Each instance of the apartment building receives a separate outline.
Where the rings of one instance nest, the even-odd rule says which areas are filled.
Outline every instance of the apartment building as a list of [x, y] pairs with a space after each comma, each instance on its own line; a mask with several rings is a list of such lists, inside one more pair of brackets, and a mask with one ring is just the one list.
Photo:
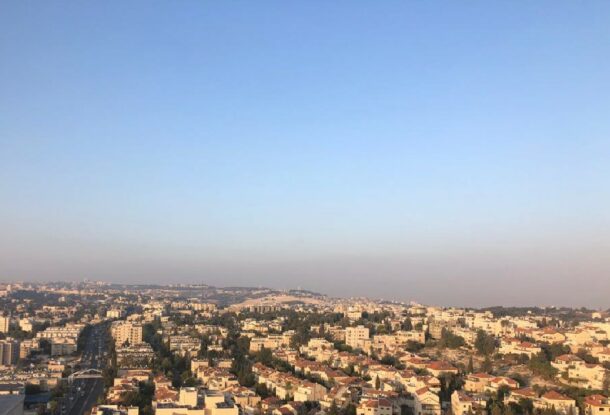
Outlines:
[[7, 333], [9, 332], [11, 316], [0, 316], [0, 333]]
[[187, 335], [173, 335], [169, 337], [169, 350], [182, 356], [188, 354], [193, 355], [197, 355], [201, 347], [201, 341], [199, 338], [191, 337]]
[[274, 350], [278, 349], [282, 347], [286, 347], [290, 345], [290, 341], [295, 331], [290, 331], [279, 335], [269, 335], [265, 337], [253, 337], [250, 341], [250, 346], [249, 350], [252, 352], [257, 352], [263, 349], [263, 348], [267, 349]]
[[217, 305], [213, 303], [192, 303], [190, 304], [191, 308], [195, 311], [206, 312], [213, 312], [217, 311]]
[[608, 370], [601, 365], [597, 364], [588, 364], [583, 361], [577, 362], [570, 366], [567, 371], [567, 377], [570, 383], [583, 388], [598, 390], [602, 390], [605, 386], [605, 382], [608, 376]]
[[15, 365], [19, 359], [20, 351], [20, 345], [18, 341], [10, 339], [0, 340], [0, 364], [4, 366], [8, 366]]
[[111, 309], [107, 310], [106, 315], [107, 318], [117, 318], [115, 319], [122, 318], [124, 315], [124, 310], [119, 308], [113, 308], [115, 309]]
[[127, 321], [119, 321], [113, 323], [111, 327], [111, 333], [117, 345], [120, 346], [127, 344], [132, 345], [137, 345], [143, 343], [143, 328], [141, 324], [135, 322]]
[[51, 355], [56, 356], [69, 355], [77, 351], [77, 343], [76, 339], [72, 338], [62, 337], [56, 338], [50, 338], [51, 348]]
[[46, 339], [59, 338], [71, 338], [76, 340], [85, 326], [84, 324], [67, 324], [64, 326], [59, 326], [49, 327], [42, 331], [37, 333], [37, 337]]
[[32, 351], [37, 350], [39, 349], [40, 345], [39, 339], [35, 338], [31, 339], [29, 339], [21, 341], [20, 348], [19, 357], [23, 359], [27, 357]]
[[127, 346], [117, 348], [116, 351], [117, 364], [119, 368], [147, 368], [153, 360], [154, 354], [152, 347], [147, 342], [134, 345]]
[[369, 329], [361, 325], [354, 327], [347, 327], [345, 330], [345, 341], [347, 345], [353, 348], [359, 348], [364, 349], [365, 341], [369, 339]]

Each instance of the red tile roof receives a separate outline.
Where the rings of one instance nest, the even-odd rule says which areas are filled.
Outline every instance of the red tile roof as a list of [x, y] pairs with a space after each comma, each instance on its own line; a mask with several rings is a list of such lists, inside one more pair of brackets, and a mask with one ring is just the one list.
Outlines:
[[546, 399], [553, 400], [567, 400], [572, 401], [573, 399], [566, 396], [556, 391], [552, 390], [550, 391], [541, 396]]

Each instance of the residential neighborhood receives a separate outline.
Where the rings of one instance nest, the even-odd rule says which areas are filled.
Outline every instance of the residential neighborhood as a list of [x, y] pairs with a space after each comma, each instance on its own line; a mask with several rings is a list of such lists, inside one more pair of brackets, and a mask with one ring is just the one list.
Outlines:
[[5, 286], [2, 295], [0, 398], [19, 399], [25, 413], [64, 415], [411, 415], [519, 414], [602, 415], [609, 410], [610, 358], [610, 315], [607, 311], [561, 308], [504, 308], [478, 309], [452, 308], [358, 298], [340, 299], [303, 291], [284, 292], [266, 289], [225, 290], [206, 286], [123, 286], [97, 282], [38, 284], [15, 283]]

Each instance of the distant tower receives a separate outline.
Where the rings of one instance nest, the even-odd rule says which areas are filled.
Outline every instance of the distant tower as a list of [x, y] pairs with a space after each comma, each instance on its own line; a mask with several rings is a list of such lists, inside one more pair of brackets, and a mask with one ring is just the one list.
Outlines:
[[11, 319], [10, 315], [6, 316], [0, 316], [0, 333], [7, 333], [9, 332], [10, 324], [10, 319]]

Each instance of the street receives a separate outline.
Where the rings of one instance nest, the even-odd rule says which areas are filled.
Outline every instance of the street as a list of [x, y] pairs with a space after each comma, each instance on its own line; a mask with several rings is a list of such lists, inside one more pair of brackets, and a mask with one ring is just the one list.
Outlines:
[[[92, 377], [83, 379], [75, 378], [70, 385], [69, 390], [62, 403], [61, 410], [61, 415], [84, 415], [96, 403], [98, 398], [104, 392], [104, 379]], [[106, 354], [107, 328], [106, 324], [100, 324], [93, 327], [84, 348], [81, 360], [81, 371], [88, 369], [95, 369], [102, 370], [106, 367], [107, 358]]]

